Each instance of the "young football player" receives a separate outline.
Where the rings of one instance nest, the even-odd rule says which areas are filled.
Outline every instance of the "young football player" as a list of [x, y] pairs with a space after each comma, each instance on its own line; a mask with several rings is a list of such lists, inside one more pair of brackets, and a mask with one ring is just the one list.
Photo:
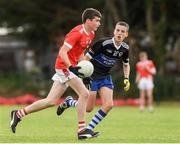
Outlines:
[[136, 82], [138, 86], [140, 93], [140, 111], [144, 111], [145, 103], [145, 99], [146, 95], [148, 99], [148, 108], [149, 112], [153, 112], [154, 111], [153, 102], [153, 89], [154, 85], [153, 81], [153, 77], [156, 72], [156, 69], [154, 64], [152, 60], [148, 60], [148, 57], [147, 52], [143, 51], [139, 53], [139, 57], [140, 61], [136, 64], [136, 72], [137, 70], [136, 78]]
[[52, 78], [54, 82], [50, 91], [47, 97], [43, 99], [39, 100], [28, 106], [22, 109], [18, 110], [13, 110], [11, 113], [11, 121], [10, 126], [13, 133], [15, 133], [17, 124], [21, 121], [21, 118], [31, 113], [36, 112], [49, 107], [54, 106], [59, 98], [63, 95], [69, 85], [79, 96], [77, 109], [78, 115], [78, 139], [84, 139], [88, 137], [94, 137], [99, 134], [85, 128], [85, 121], [86, 105], [89, 94], [88, 90], [83, 83], [79, 76], [83, 75], [77, 71], [80, 67], [75, 66], [84, 53], [86, 49], [90, 44], [94, 37], [94, 31], [96, 31], [100, 25], [101, 14], [98, 10], [91, 8], [87, 8], [82, 14], [82, 23], [71, 30], [66, 36], [63, 44], [59, 51], [58, 55], [56, 59], [55, 68], [56, 72]]
[[[90, 60], [94, 66], [94, 71], [91, 77], [92, 80], [90, 86], [90, 96], [89, 96], [87, 105], [86, 110], [87, 112], [91, 112], [95, 106], [95, 102], [97, 93], [98, 92], [102, 100], [102, 105], [101, 107], [94, 116], [91, 121], [87, 127], [87, 129], [93, 130], [107, 115], [110, 110], [112, 109], [113, 105], [113, 89], [114, 87], [110, 73], [111, 68], [116, 64], [117, 60], [121, 59], [123, 63], [124, 82], [125, 86], [123, 90], [128, 91], [130, 87], [129, 76], [130, 72], [129, 57], [129, 47], [123, 40], [128, 36], [129, 26], [126, 22], [121, 21], [116, 24], [114, 31], [114, 37], [101, 39], [94, 43], [88, 52], [85, 56], [85, 59]], [[69, 108], [70, 107], [77, 107], [79, 104], [79, 102], [75, 100], [70, 96], [68, 96], [63, 103], [58, 106], [57, 111], [57, 115], [61, 115], [65, 109]]]

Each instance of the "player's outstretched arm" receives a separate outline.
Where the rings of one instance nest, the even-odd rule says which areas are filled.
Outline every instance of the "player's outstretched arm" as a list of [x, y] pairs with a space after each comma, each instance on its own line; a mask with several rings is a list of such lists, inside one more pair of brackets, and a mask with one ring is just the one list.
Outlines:
[[130, 67], [129, 63], [127, 64], [123, 64], [124, 80], [124, 86], [125, 84], [124, 89], [126, 91], [128, 91], [130, 87], [129, 74], [130, 76]]

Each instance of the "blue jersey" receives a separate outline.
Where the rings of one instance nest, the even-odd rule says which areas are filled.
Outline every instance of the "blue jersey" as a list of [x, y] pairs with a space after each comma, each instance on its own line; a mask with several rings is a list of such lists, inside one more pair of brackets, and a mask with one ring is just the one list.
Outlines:
[[117, 61], [117, 60], [121, 59], [123, 63], [128, 64], [129, 62], [129, 46], [124, 42], [122, 42], [120, 46], [117, 46], [115, 43], [114, 38], [105, 38], [103, 39], [98, 40], [100, 41], [95, 42], [89, 50], [87, 54], [90, 58], [91, 56], [91, 61], [94, 66], [94, 71], [91, 77], [93, 78], [91, 79], [100, 79], [106, 77], [110, 75], [110, 71], [113, 66], [114, 66]]

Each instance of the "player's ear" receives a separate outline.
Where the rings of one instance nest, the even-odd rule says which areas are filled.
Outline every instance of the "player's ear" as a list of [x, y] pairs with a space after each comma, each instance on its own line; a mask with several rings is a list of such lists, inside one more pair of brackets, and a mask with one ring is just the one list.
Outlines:
[[129, 33], [128, 34], [128, 30], [125, 35], [125, 37], [128, 37]]
[[113, 33], [115, 37], [115, 28], [113, 32]]

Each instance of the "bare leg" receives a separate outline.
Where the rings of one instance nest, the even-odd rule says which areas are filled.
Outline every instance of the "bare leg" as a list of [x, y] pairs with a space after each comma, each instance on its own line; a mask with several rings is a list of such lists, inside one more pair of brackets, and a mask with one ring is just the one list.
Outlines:
[[39, 111], [46, 108], [50, 107], [56, 104], [57, 100], [62, 96], [66, 89], [66, 86], [57, 81], [56, 80], [53, 84], [51, 89], [47, 97], [47, 98], [42, 99], [37, 101], [26, 107], [25, 108], [26, 113], [28, 114], [34, 112]]
[[148, 103], [148, 107], [150, 112], [152, 112], [154, 110], [153, 107], [153, 89], [148, 89], [147, 91]]
[[113, 90], [109, 88], [105, 87], [102, 87], [99, 91], [100, 96], [102, 100], [103, 105], [102, 103], [102, 109], [106, 114], [112, 109], [113, 105]]
[[79, 96], [78, 101], [77, 109], [78, 115], [78, 119], [79, 123], [81, 121], [85, 121], [85, 116], [86, 110], [87, 100], [89, 95], [89, 91], [88, 90], [80, 79], [81, 78], [74, 78], [70, 80], [66, 83], [73, 88], [78, 95]]
[[15, 110], [11, 111], [11, 121], [10, 126], [13, 133], [17, 132], [16, 131], [16, 127], [17, 125], [20, 121], [22, 117], [33, 112], [36, 112], [49, 107], [54, 105], [59, 98], [59, 96], [60, 98], [66, 89], [66, 86], [57, 81], [56, 80], [53, 84], [51, 89], [47, 97], [48, 98], [45, 98], [41, 100], [39, 100], [28, 106], [20, 110]]
[[140, 110], [143, 111], [145, 106], [145, 90], [140, 90]]
[[86, 112], [91, 112], [93, 109], [95, 105], [96, 98], [97, 92], [95, 91], [90, 91], [90, 97], [89, 95], [86, 108]]
[[99, 93], [101, 97], [103, 103], [102, 106], [97, 112], [92, 119], [87, 127], [87, 128], [92, 130], [93, 129], [105, 118], [108, 112], [112, 109], [113, 105], [113, 93], [112, 89], [110, 89], [106, 87], [101, 87], [99, 91]]

